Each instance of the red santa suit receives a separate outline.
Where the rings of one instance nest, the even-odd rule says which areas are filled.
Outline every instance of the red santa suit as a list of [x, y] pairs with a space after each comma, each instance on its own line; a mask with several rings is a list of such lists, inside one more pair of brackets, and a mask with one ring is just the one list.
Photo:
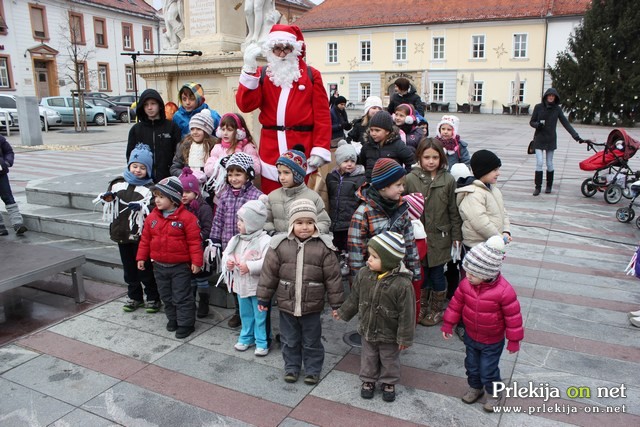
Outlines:
[[[252, 75], [243, 72], [240, 77], [236, 100], [238, 108], [245, 113], [260, 109], [259, 120], [262, 126], [259, 148], [262, 170], [262, 191], [266, 194], [280, 187], [275, 163], [281, 154], [297, 145], [302, 145], [307, 159], [315, 154], [327, 162], [331, 160], [330, 144], [331, 134], [331, 120], [327, 94], [319, 71], [311, 69], [313, 82], [309, 77], [306, 63], [301, 59], [304, 55], [304, 47], [299, 58], [300, 76], [290, 87], [283, 85], [278, 87], [270, 80], [268, 70], [261, 83], [261, 67]], [[303, 43], [302, 34], [297, 26], [273, 25], [268, 39], [282, 43]], [[308, 168], [307, 174], [313, 173], [316, 169]]]

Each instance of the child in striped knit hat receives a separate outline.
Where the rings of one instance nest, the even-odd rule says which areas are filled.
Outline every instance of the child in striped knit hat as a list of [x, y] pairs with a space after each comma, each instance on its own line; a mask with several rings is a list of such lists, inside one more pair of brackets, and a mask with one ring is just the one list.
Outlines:
[[465, 366], [468, 379], [469, 389], [462, 397], [463, 403], [472, 404], [482, 397], [486, 391], [489, 396], [483, 408], [488, 412], [494, 412], [496, 407], [501, 407], [504, 403], [503, 395], [495, 390], [495, 384], [502, 381], [500, 375], [499, 362], [505, 343], [505, 335], [508, 342], [507, 349], [511, 354], [517, 352], [524, 335], [521, 312], [516, 293], [510, 283], [501, 275], [500, 270], [503, 262], [505, 245], [503, 236], [495, 235], [484, 242], [473, 247], [466, 255], [463, 261], [466, 277], [461, 282], [446, 310], [441, 328], [444, 339], [449, 339], [452, 335], [452, 328], [462, 318], [466, 327], [464, 338], [466, 350]]
[[[411, 282], [412, 275], [401, 262], [405, 255], [405, 241], [399, 233], [386, 231], [371, 238], [368, 243], [369, 255], [366, 266], [359, 271], [347, 300], [339, 309], [333, 311], [333, 318], [348, 321], [358, 313], [359, 319], [358, 333], [362, 336], [360, 378], [363, 382], [361, 388], [361, 398], [370, 399], [374, 396], [376, 380], [381, 382], [383, 400], [390, 402], [395, 400], [395, 384], [400, 380], [400, 351], [412, 346], [415, 327], [415, 298]], [[393, 316], [388, 316], [383, 313], [398, 313]]]

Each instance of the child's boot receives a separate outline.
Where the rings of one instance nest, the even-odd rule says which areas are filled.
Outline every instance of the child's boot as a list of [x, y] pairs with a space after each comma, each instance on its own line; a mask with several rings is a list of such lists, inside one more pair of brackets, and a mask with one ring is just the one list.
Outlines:
[[239, 303], [237, 294], [234, 291], [233, 296], [234, 296], [235, 308], [234, 314], [232, 315], [227, 324], [229, 327], [234, 328], [241, 326], [241, 319], [239, 313]]
[[444, 307], [446, 296], [446, 290], [437, 292], [433, 291], [429, 303], [429, 312], [421, 322], [422, 326], [432, 326], [436, 325], [441, 322], [443, 317], [444, 311]]
[[197, 316], [198, 318], [202, 318], [206, 317], [209, 313], [209, 293], [201, 292], [198, 293], [199, 297], [199, 301], [197, 311]]
[[17, 235], [21, 235], [27, 231], [27, 227], [23, 224], [23, 220], [22, 215], [21, 216], [17, 203], [6, 205], [7, 213], [8, 211], [10, 221]]
[[465, 392], [461, 399], [464, 403], [471, 404], [475, 403], [478, 400], [484, 395], [484, 391], [482, 388], [478, 389], [471, 387]]
[[431, 290], [426, 288], [422, 290], [420, 298], [420, 310], [418, 318], [418, 323], [421, 323], [424, 318], [428, 315], [429, 311], [429, 301], [431, 293]]
[[546, 186], [545, 193], [549, 194], [550, 192], [551, 194], [554, 178], [554, 171], [547, 171], [546, 177], [547, 183], [546, 181]]
[[484, 410], [488, 412], [495, 412], [495, 408], [502, 407], [504, 404], [504, 400], [502, 392], [499, 392], [496, 397], [493, 397], [493, 395], [489, 395], [486, 402], [483, 407]]
[[535, 171], [535, 175], [534, 179], [535, 187], [533, 194], [533, 196], [537, 196], [540, 194], [541, 190], [542, 183], [543, 177], [543, 172], [541, 171]]

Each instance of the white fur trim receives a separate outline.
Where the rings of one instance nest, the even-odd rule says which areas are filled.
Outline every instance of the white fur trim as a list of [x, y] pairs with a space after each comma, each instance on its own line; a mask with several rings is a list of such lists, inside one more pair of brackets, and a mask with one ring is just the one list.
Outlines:
[[285, 31], [274, 31], [269, 33], [268, 38], [271, 41], [280, 41], [293, 42], [297, 41], [296, 37], [297, 36], [292, 33]]
[[321, 147], [313, 147], [310, 153], [310, 156], [314, 155], [318, 156], [329, 163], [331, 160], [331, 151]]
[[[276, 124], [279, 126], [284, 126], [285, 124], [286, 111], [287, 103], [290, 92], [290, 87], [281, 87], [280, 97], [279, 95], [277, 110], [276, 115]], [[288, 149], [287, 140], [285, 131], [277, 131], [277, 135], [278, 143], [279, 154], [285, 153]]]
[[278, 178], [277, 167], [273, 165], [268, 164], [263, 161], [261, 161], [261, 175], [266, 178], [273, 181], [278, 181]]
[[239, 83], [246, 87], [246, 88], [250, 90], [254, 90], [258, 88], [259, 84], [259, 77], [250, 75], [246, 73], [242, 72], [239, 79]]

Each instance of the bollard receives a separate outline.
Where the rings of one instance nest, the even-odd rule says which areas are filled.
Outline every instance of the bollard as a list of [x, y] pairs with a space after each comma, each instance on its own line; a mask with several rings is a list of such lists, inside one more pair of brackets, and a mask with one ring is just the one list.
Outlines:
[[46, 109], [44, 110], [43, 111], [44, 131], [47, 132], [48, 132], [48, 114]]

